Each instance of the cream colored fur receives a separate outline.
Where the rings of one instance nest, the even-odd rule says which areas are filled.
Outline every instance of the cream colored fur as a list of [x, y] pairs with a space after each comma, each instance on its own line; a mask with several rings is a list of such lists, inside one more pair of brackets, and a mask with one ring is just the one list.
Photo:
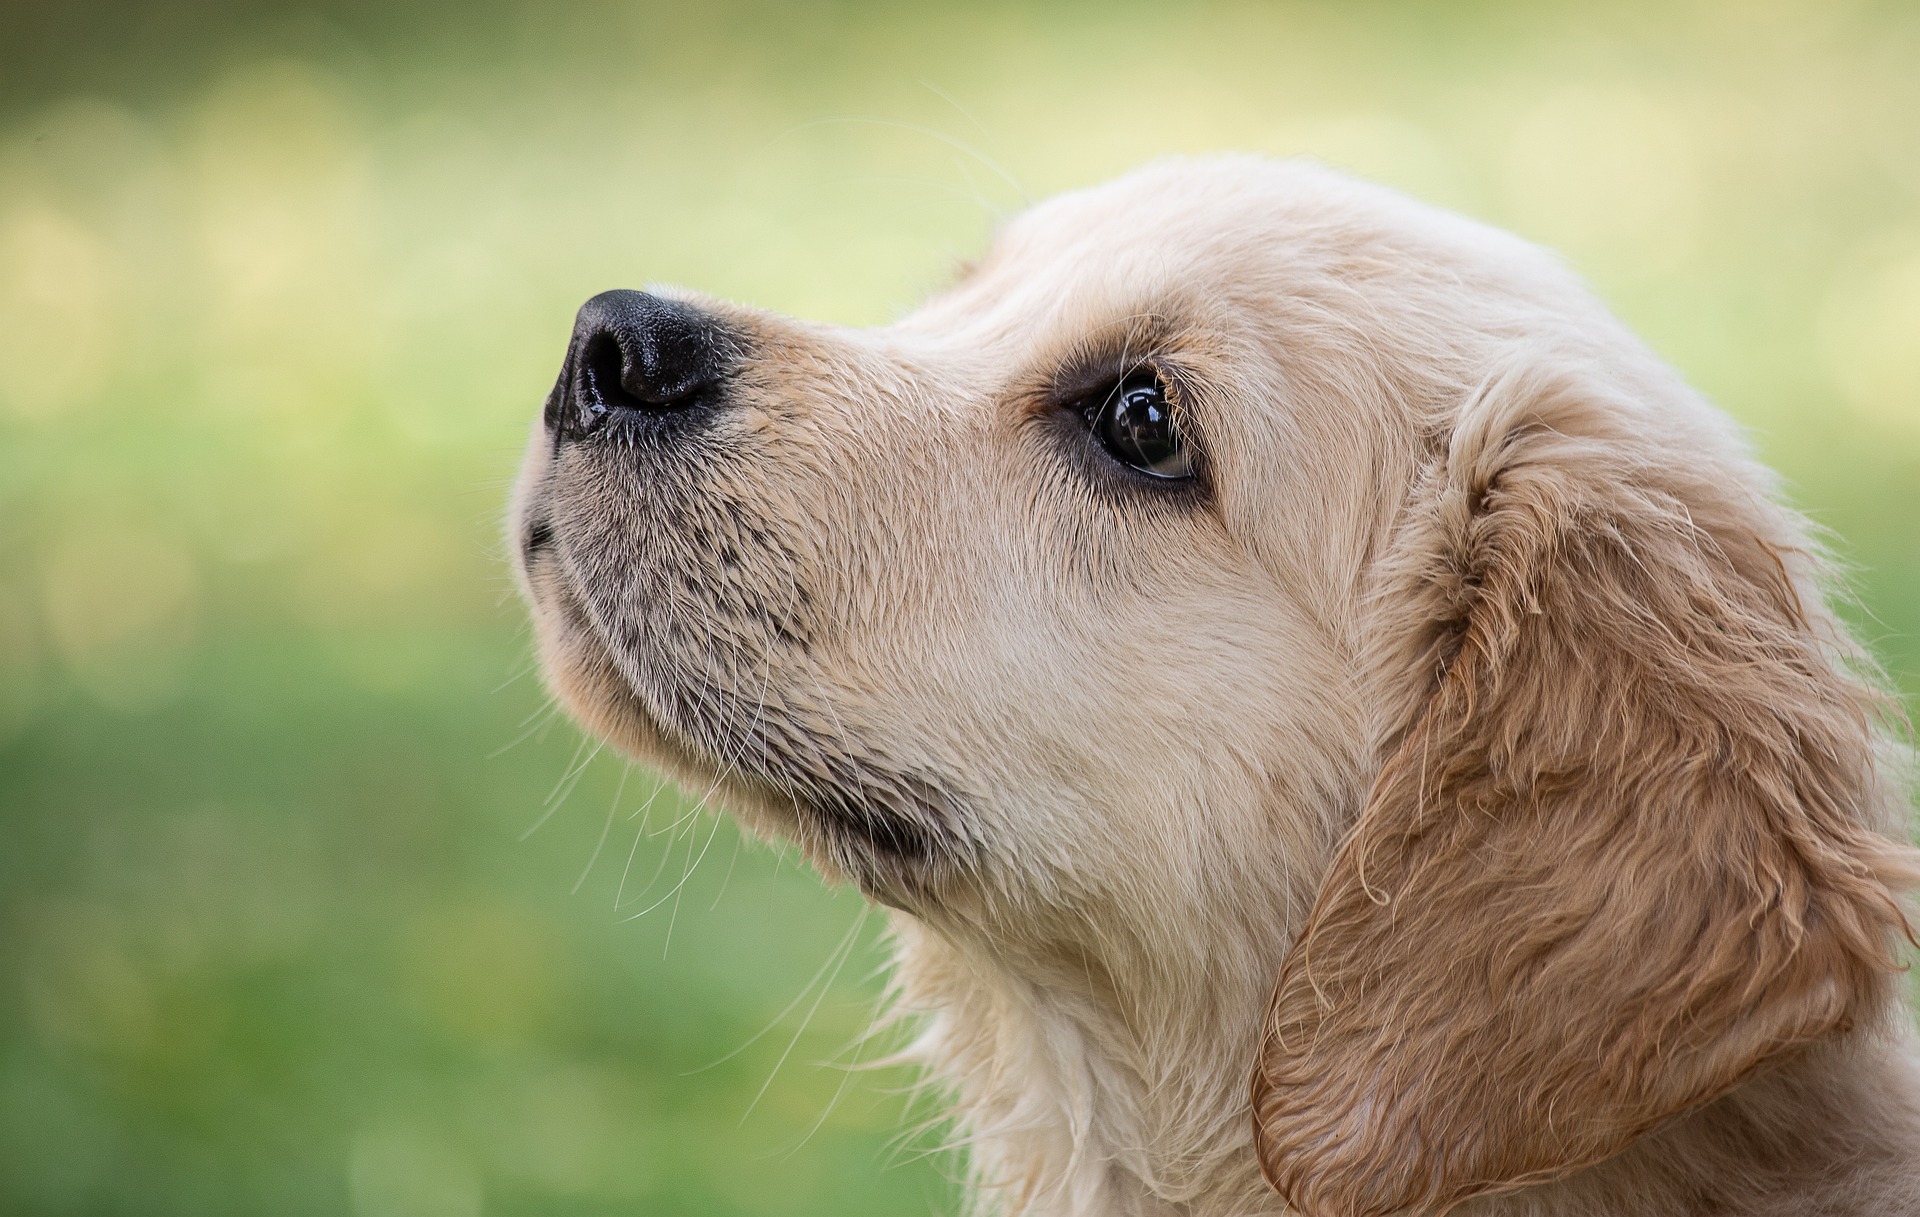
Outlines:
[[[1892, 896], [1910, 880], [1902, 754], [1879, 723], [1887, 708], [1825, 600], [1819, 556], [1729, 423], [1623, 329], [1553, 258], [1512, 237], [1310, 165], [1226, 157], [1166, 163], [1044, 204], [1011, 223], [968, 277], [895, 326], [850, 332], [687, 296], [733, 329], [740, 352], [714, 442], [658, 467], [627, 451], [535, 438], [516, 500], [516, 536], [537, 519], [556, 540], [523, 568], [550, 683], [592, 730], [726, 801], [753, 830], [797, 841], [827, 876], [892, 907], [898, 1008], [921, 1025], [911, 1053], [950, 1095], [982, 1212], [1054, 1217], [1225, 1217], [1289, 1211], [1262, 1171], [1316, 1217], [1395, 1212], [1600, 1215], [1920, 1213], [1920, 1088], [1891, 969], [1903, 927]], [[1129, 483], [1077, 463], [1058, 395], [1062, 369], [1101, 359], [1163, 369], [1205, 467], [1196, 492]], [[937, 858], [880, 858], [818, 811], [833, 782], [939, 829]], [[1512, 874], [1468, 899], [1478, 875]], [[1629, 1004], [1611, 985], [1651, 985]]]

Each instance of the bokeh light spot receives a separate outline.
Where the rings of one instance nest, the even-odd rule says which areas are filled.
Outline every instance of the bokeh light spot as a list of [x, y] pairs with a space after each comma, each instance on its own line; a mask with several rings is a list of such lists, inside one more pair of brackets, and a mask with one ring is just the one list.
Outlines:
[[43, 603], [48, 637], [76, 680], [110, 707], [131, 712], [145, 712], [177, 694], [198, 624], [198, 582], [193, 560], [184, 547], [159, 531], [137, 524], [102, 524], [68, 534], [57, 543], [45, 574]]

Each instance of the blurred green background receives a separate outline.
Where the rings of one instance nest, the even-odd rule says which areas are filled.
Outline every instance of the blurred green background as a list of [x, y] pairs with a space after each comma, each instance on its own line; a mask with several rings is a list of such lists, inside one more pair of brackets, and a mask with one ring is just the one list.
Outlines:
[[498, 539], [505, 489], [579, 302], [596, 290], [663, 280], [829, 320], [874, 324], [902, 313], [1027, 197], [1093, 181], [1160, 153], [1229, 147], [1317, 155], [1559, 247], [1649, 341], [1741, 420], [1857, 570], [1858, 620], [1912, 700], [1920, 665], [1920, 8], [1876, 3], [933, 5], [434, 3], [13, 3], [0, 5], [0, 1212], [11, 1214], [825, 1214], [953, 1212], [956, 1193], [898, 1073], [849, 1073], [879, 992], [875, 918], [804, 871], [547, 719]]

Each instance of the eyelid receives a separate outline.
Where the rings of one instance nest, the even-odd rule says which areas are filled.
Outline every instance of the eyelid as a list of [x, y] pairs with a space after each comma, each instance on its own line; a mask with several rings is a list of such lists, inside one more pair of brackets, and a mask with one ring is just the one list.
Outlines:
[[[1158, 352], [1121, 358], [1116, 355], [1072, 360], [1061, 368], [1046, 391], [1046, 396], [1058, 407], [1096, 407], [1103, 404], [1124, 386], [1139, 381], [1150, 379], [1167, 388], [1172, 380], [1167, 361]], [[1170, 401], [1175, 394], [1168, 392]]]
[[1069, 352], [1055, 364], [1047, 392], [1057, 405], [1068, 405], [1083, 401], [1143, 371], [1158, 371], [1162, 358], [1160, 344], [1137, 334], [1126, 346], [1088, 345]]

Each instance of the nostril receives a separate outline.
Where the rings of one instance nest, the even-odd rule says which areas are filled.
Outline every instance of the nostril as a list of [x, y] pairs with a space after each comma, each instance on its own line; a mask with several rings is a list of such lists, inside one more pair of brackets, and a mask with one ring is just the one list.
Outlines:
[[584, 381], [581, 405], [596, 416], [615, 408], [648, 409], [648, 403], [627, 389], [624, 382], [626, 360], [617, 337], [611, 331], [603, 330], [590, 337], [582, 356]]

